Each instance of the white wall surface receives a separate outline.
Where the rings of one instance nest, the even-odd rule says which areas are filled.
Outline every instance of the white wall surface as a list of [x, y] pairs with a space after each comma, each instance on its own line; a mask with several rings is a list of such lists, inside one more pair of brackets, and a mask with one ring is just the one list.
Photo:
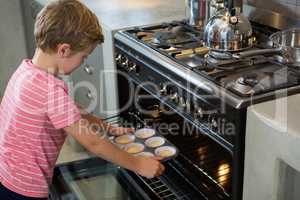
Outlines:
[[262, 8], [273, 11], [278, 12], [284, 15], [294, 18], [300, 18], [300, 0], [243, 0], [246, 2], [257, 7]]
[[244, 196], [243, 200], [300, 200], [300, 195], [299, 189], [300, 187], [300, 155], [299, 151], [300, 143], [300, 122], [299, 124], [300, 109], [299, 105], [300, 99], [300, 94], [290, 96], [254, 105], [248, 108], [246, 135], [245, 154], [244, 189]]
[[26, 53], [25, 38], [22, 17], [21, 9], [20, 4], [20, 0], [0, 0], [0, 100], [2, 96], [6, 87], [6, 85], [10, 77], [22, 60], [22, 59], [26, 57]]

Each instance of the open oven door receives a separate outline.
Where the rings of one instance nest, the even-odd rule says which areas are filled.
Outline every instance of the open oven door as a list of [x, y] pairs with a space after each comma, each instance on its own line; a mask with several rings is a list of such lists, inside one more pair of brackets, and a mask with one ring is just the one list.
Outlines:
[[54, 173], [53, 183], [50, 189], [50, 199], [53, 200], [108, 200], [106, 199], [115, 200], [150, 200], [152, 197], [147, 196], [139, 186], [128, 174], [126, 171], [99, 158], [95, 157], [59, 165], [55, 168]]
[[[54, 170], [52, 185], [50, 187], [50, 199], [53, 200], [150, 200], [152, 199], [138, 183], [134, 180], [135, 174], [102, 159], [97, 157], [92, 157], [86, 159], [74, 161], [57, 165]], [[120, 124], [121, 122], [120, 116], [116, 115], [104, 120], [111, 124]]]

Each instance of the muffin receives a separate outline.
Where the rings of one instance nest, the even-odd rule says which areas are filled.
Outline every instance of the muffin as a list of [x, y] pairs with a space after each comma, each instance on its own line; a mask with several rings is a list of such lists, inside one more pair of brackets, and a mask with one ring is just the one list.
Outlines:
[[145, 141], [146, 146], [152, 148], [158, 147], [164, 144], [165, 143], [165, 139], [161, 137], [152, 137], [148, 139]]
[[156, 149], [155, 150], [155, 155], [158, 156], [166, 158], [167, 157], [171, 157], [175, 155], [176, 153], [176, 149], [174, 147], [168, 146], [162, 146], [164, 147], [160, 147]]
[[155, 130], [154, 129], [146, 128], [142, 128], [144, 129], [140, 129], [135, 132], [135, 136], [139, 138], [144, 139], [151, 137], [155, 134]]
[[142, 152], [144, 149], [144, 145], [139, 143], [132, 143], [125, 145], [124, 148], [125, 151], [131, 154], [134, 154]]
[[149, 157], [154, 157], [154, 154], [150, 152], [141, 152], [137, 154], [136, 155], [136, 156]]
[[134, 135], [130, 135], [129, 134], [125, 135], [119, 136], [115, 138], [115, 143], [120, 144], [127, 144], [133, 142], [135, 140], [135, 136]]

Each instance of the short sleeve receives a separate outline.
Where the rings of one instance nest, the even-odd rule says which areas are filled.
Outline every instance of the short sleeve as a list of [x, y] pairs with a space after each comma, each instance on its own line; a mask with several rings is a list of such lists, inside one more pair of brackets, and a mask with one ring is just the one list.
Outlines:
[[56, 129], [60, 129], [64, 128], [73, 124], [81, 119], [81, 116], [80, 111], [71, 97], [68, 95], [67, 90], [60, 86], [55, 86], [50, 90], [48, 91], [47, 106], [47, 113], [48, 117]]

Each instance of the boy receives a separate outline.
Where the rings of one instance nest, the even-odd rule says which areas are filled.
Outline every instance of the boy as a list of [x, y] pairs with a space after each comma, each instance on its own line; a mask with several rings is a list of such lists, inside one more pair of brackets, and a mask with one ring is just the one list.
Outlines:
[[155, 158], [135, 157], [117, 148], [104, 137], [100, 137], [92, 127], [95, 123], [104, 128], [112, 134], [123, 134], [132, 130], [120, 127], [115, 128], [88, 114], [82, 115], [67, 93], [67, 88], [64, 82], [57, 78], [57, 74], [68, 74], [75, 70], [99, 43], [103, 43], [103, 36], [97, 18], [90, 10], [77, 0], [58, 0], [47, 5], [39, 14], [36, 21], [34, 33], [37, 47], [33, 60], [24, 60], [12, 77], [9, 82], [0, 106], [0, 199], [46, 199], [48, 195], [48, 187], [51, 183], [54, 167], [60, 150], [67, 134], [71, 135], [88, 150], [102, 158], [147, 177], [159, 176], [164, 170], [164, 166]]

